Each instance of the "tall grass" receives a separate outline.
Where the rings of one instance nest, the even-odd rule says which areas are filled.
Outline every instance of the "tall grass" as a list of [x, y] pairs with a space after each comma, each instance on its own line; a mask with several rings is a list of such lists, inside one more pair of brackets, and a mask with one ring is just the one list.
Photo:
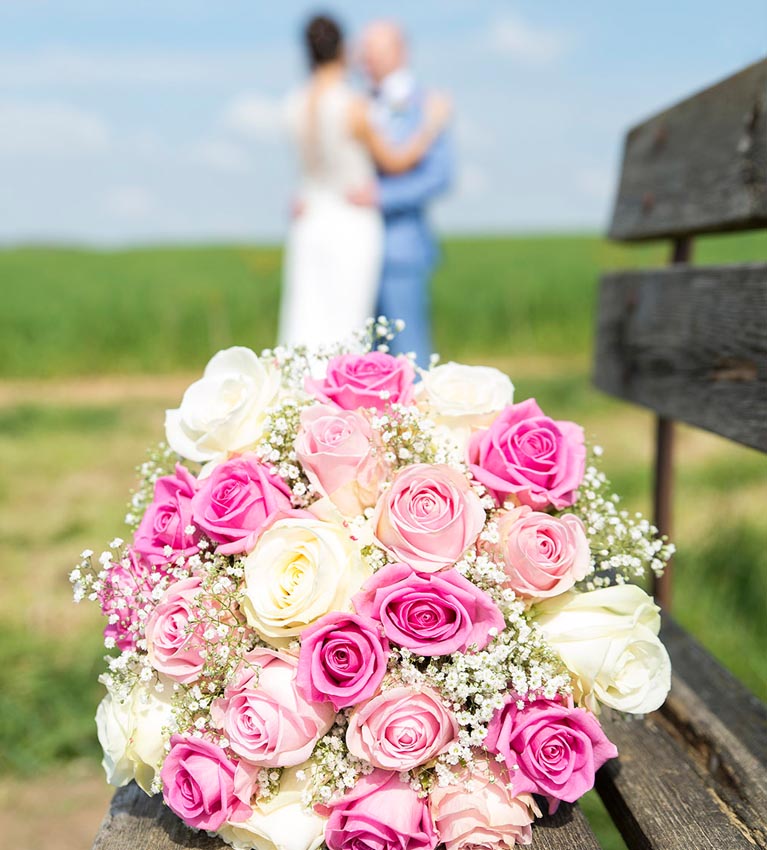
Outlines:
[[[108, 252], [32, 247], [0, 251], [0, 285], [4, 310], [0, 311], [0, 377], [45, 376], [123, 372], [160, 372], [200, 369], [212, 351], [234, 343], [260, 348], [274, 344], [282, 258], [278, 248], [237, 246], [158, 248]], [[433, 307], [437, 348], [448, 357], [586, 353], [590, 345], [597, 280], [602, 269], [664, 264], [667, 246], [619, 247], [592, 236], [542, 236], [538, 237], [451, 239], [444, 243], [444, 256], [433, 283]], [[703, 263], [767, 258], [767, 236], [758, 234], [702, 240], [697, 253]]]

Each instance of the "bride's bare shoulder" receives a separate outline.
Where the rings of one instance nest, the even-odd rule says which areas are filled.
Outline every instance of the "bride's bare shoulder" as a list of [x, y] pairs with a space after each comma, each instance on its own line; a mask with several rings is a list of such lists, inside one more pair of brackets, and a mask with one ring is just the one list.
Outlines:
[[356, 135], [363, 135], [369, 124], [370, 102], [368, 98], [363, 95], [356, 92], [352, 92], [349, 99], [348, 110], [348, 116], [349, 126], [352, 132]]

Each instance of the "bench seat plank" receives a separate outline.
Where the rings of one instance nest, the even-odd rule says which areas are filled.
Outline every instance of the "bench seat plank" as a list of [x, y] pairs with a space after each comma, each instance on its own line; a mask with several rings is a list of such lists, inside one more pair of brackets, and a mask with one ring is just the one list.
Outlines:
[[700, 775], [708, 781], [716, 795], [746, 827], [759, 846], [767, 847], [767, 707], [699, 644], [670, 618], [666, 616], [661, 636], [669, 651], [676, 672], [673, 678], [672, 690], [660, 713], [660, 719], [667, 731], [681, 743]]
[[614, 273], [604, 277], [600, 288], [594, 382], [604, 392], [650, 408], [666, 418], [680, 420], [767, 452], [767, 418], [764, 413], [767, 396], [767, 264], [746, 264], [737, 266], [702, 268], [679, 267]]
[[662, 636], [671, 657], [674, 672], [671, 693], [662, 709], [644, 720], [610, 715], [603, 717], [605, 731], [621, 752], [618, 760], [607, 764], [597, 777], [597, 790], [630, 848], [660, 848], [678, 850], [767, 847], [767, 708], [671, 619], [665, 617]]
[[644, 719], [603, 718], [603, 725], [608, 736], [617, 745], [620, 755], [619, 759], [607, 763], [598, 774], [596, 788], [603, 802], [630, 850], [738, 850], [753, 850], [754, 844], [741, 830], [739, 825], [702, 780], [684, 752], [653, 716]]
[[624, 241], [684, 236], [699, 233], [758, 228], [767, 225], [767, 86], [767, 60], [763, 60], [658, 114], [632, 129], [626, 137], [620, 183], [609, 233], [610, 238]]
[[149, 797], [133, 782], [116, 791], [107, 814], [102, 822], [93, 845], [93, 850], [222, 850], [228, 846], [219, 839], [211, 837], [204, 833], [189, 829], [163, 803], [160, 795]]
[[[161, 796], [148, 797], [134, 782], [116, 791], [109, 810], [102, 823], [93, 845], [93, 850], [225, 850], [228, 846], [220, 839], [189, 829], [163, 804]], [[600, 850], [600, 846], [579, 806], [563, 804], [554, 816], [547, 816], [536, 822], [533, 844], [534, 850]]]

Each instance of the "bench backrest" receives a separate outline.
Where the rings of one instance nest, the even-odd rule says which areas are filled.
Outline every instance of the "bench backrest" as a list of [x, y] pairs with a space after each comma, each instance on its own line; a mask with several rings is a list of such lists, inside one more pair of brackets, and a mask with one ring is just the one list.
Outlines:
[[[671, 534], [673, 420], [680, 420], [767, 452], [767, 264], [702, 267], [689, 266], [695, 235], [767, 227], [767, 63], [766, 59], [634, 127], [626, 136], [620, 182], [609, 232], [610, 239], [627, 242], [672, 239], [669, 268], [605, 274], [600, 287], [593, 382], [604, 391], [657, 412], [654, 508], [656, 523], [663, 533]], [[671, 569], [655, 587], [662, 605], [670, 607]]]

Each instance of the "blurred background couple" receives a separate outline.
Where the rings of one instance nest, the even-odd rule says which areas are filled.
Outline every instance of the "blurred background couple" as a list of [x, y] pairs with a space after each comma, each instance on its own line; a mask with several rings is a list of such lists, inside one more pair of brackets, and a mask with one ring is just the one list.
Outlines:
[[[346, 338], [371, 316], [384, 315], [405, 320], [406, 328], [392, 343], [393, 353], [415, 353], [419, 366], [427, 367], [431, 353], [429, 280], [438, 253], [425, 216], [429, 202], [448, 188], [452, 171], [451, 152], [446, 134], [452, 106], [445, 95], [426, 92], [419, 86], [409, 66], [407, 43], [402, 29], [393, 21], [376, 21], [367, 26], [351, 50], [337, 21], [325, 15], [310, 19], [303, 34], [311, 73], [305, 85], [288, 99], [288, 126], [298, 152], [300, 176], [286, 248], [279, 337], [282, 344], [323, 345]], [[362, 70], [370, 91], [362, 94], [350, 83], [350, 70]]]

